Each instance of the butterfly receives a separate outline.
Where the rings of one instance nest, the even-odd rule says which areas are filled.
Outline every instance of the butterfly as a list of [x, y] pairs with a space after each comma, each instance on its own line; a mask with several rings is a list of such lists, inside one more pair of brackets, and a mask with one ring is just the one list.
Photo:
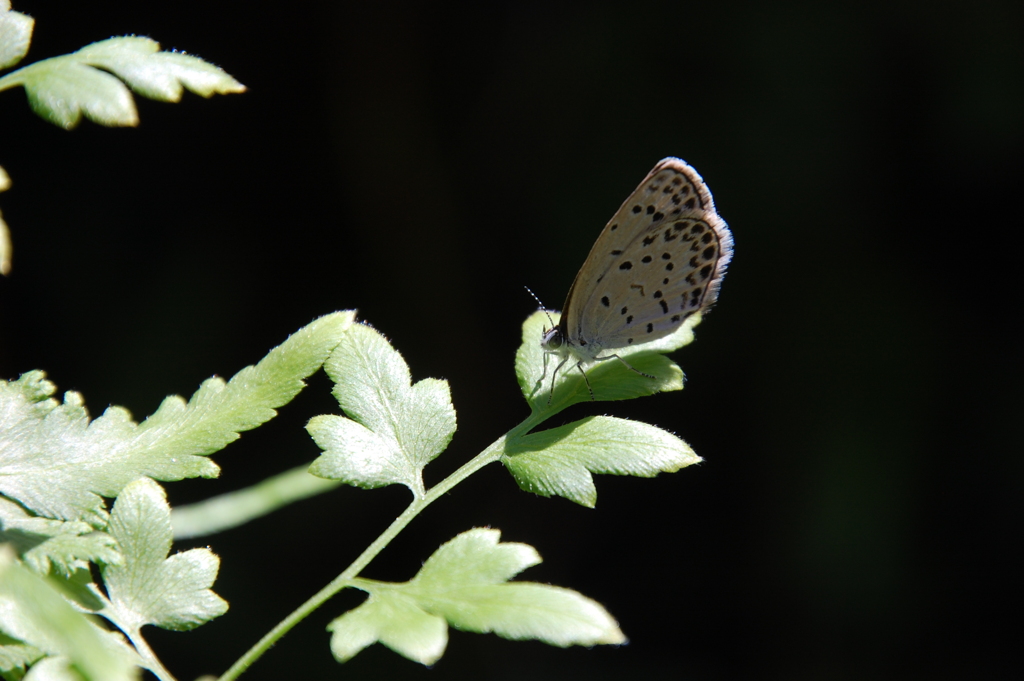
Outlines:
[[615, 213], [598, 238], [569, 290], [559, 323], [543, 333], [541, 344], [545, 353], [544, 372], [538, 384], [543, 385], [549, 354], [561, 358], [553, 373], [550, 402], [557, 373], [571, 358], [585, 379], [592, 401], [595, 397], [583, 365], [615, 358], [635, 373], [655, 378], [630, 366], [615, 350], [660, 339], [676, 331], [688, 317], [710, 307], [716, 301], [725, 272], [733, 253], [733, 238], [727, 225], [716, 212], [712, 196], [700, 175], [684, 161], [672, 157], [661, 160]]

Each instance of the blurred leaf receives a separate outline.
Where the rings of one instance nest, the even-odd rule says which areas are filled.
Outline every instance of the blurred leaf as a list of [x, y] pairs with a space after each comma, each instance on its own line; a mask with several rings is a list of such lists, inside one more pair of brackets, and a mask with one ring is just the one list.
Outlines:
[[[2, 217], [2, 213], [0, 213], [0, 275], [5, 275], [9, 273], [11, 268], [12, 250], [12, 246], [9, 229]], [[0, 167], [0, 192], [5, 191], [10, 187], [10, 178], [1, 165]]]
[[44, 656], [44, 653], [37, 648], [23, 643], [0, 632], [0, 673], [6, 678], [21, 678], [26, 668]]
[[31, 106], [38, 115], [66, 129], [74, 128], [84, 116], [97, 123], [109, 126], [134, 126], [139, 122], [129, 87], [144, 96], [164, 101], [179, 101], [184, 88], [207, 98], [212, 95], [245, 91], [244, 86], [221, 69], [190, 55], [174, 52], [161, 52], [157, 42], [145, 37], [121, 36], [91, 44], [73, 53], [38, 61], [0, 78], [0, 90], [19, 85], [24, 87]]
[[315, 477], [308, 472], [309, 465], [302, 465], [241, 490], [225, 493], [206, 500], [172, 509], [171, 518], [175, 539], [204, 536], [238, 526], [269, 513], [287, 504], [336, 488], [341, 482]]
[[32, 18], [24, 14], [10, 10], [10, 3], [6, 0], [1, 0], [0, 5], [0, 69], [8, 68], [19, 62], [27, 53], [31, 40], [34, 23]]
[[[17, 563], [9, 550], [0, 549], [0, 628], [6, 636], [39, 650], [49, 656], [33, 665], [30, 678], [75, 678], [99, 681], [125, 681], [138, 678], [134, 653], [128, 649], [118, 635], [100, 629], [85, 615], [74, 610], [63, 597], [40, 577], [33, 574]], [[21, 649], [23, 659], [32, 658], [32, 650]]]

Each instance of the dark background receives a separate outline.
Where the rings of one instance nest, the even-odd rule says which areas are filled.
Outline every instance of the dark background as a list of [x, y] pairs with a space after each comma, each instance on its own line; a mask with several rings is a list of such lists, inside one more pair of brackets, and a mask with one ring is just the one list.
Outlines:
[[[702, 465], [652, 480], [601, 476], [597, 510], [522, 493], [498, 465], [485, 470], [422, 515], [364, 574], [381, 579], [407, 580], [438, 544], [475, 525], [501, 528], [505, 540], [532, 543], [546, 560], [522, 577], [575, 588], [607, 605], [632, 641], [626, 647], [564, 650], [453, 631], [448, 652], [431, 671], [375, 645], [341, 668], [331, 659], [325, 625], [360, 597], [344, 593], [287, 636], [243, 678], [535, 679], [905, 679], [1018, 678], [1021, 561], [1021, 302], [1012, 289], [1020, 268], [1024, 158], [1024, 4], [1016, 2], [267, 3], [230, 1], [56, 3], [25, 0], [14, 5], [38, 20], [29, 62], [114, 35], [142, 34], [220, 65], [250, 88], [248, 93], [168, 104], [139, 99], [140, 127], [112, 130], [86, 122], [70, 133], [35, 118], [18, 90], [0, 94], [0, 161], [15, 183], [0, 199], [15, 242], [14, 272], [0, 283], [0, 376], [43, 367], [60, 388], [82, 391], [94, 415], [117, 403], [143, 419], [168, 394], [191, 394], [211, 374], [230, 376], [320, 314], [353, 307], [400, 348], [416, 377], [448, 378], [461, 426], [449, 450], [426, 471], [435, 483], [527, 415], [511, 369], [522, 320], [536, 308], [523, 285], [557, 308], [593, 241], [618, 205], [662, 156], [679, 155], [702, 172], [736, 238], [736, 255], [719, 302], [691, 345], [674, 355], [689, 376], [686, 390], [625, 403], [578, 405], [554, 424], [601, 412], [653, 422], [682, 436], [707, 460]], [[346, 566], [406, 504], [409, 493], [398, 487], [370, 492], [344, 488], [207, 540], [223, 561], [216, 590], [232, 604], [227, 615], [189, 634], [147, 630], [157, 653], [182, 680], [222, 671], [261, 635]], [[167, 485], [172, 502], [181, 504], [247, 485], [316, 457], [302, 426], [314, 414], [337, 411], [322, 374], [279, 418], [216, 455], [223, 477]]]

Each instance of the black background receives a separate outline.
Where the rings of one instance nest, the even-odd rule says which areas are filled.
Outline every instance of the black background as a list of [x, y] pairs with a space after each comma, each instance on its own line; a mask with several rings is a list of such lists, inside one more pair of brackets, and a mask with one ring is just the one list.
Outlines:
[[[453, 631], [447, 654], [431, 671], [375, 645], [341, 667], [330, 656], [325, 624], [360, 598], [346, 592], [287, 635], [244, 678], [687, 679], [1017, 678], [1021, 563], [1021, 303], [1012, 290], [1019, 270], [1024, 138], [1024, 5], [1014, 2], [277, 3], [229, 1], [14, 3], [38, 21], [29, 61], [67, 52], [111, 35], [142, 34], [217, 63], [249, 87], [248, 93], [168, 104], [139, 99], [140, 127], [111, 130], [86, 122], [70, 133], [35, 118], [18, 90], [0, 94], [0, 160], [15, 184], [0, 199], [15, 245], [13, 273], [0, 282], [0, 376], [43, 367], [62, 390], [81, 390], [94, 416], [115, 403], [143, 419], [167, 394], [191, 394], [211, 374], [230, 376], [320, 314], [352, 307], [394, 342], [418, 378], [448, 378], [461, 426], [449, 450], [426, 471], [435, 483], [527, 415], [511, 369], [522, 320], [535, 309], [523, 285], [557, 308], [602, 225], [657, 160], [673, 154], [688, 160], [704, 176], [736, 238], [736, 256], [719, 302], [692, 344], [675, 355], [689, 377], [686, 390], [630, 402], [576, 406], [555, 423], [599, 412], [642, 419], [678, 433], [707, 460], [702, 465], [652, 480], [601, 476], [597, 510], [522, 493], [498, 465], [486, 469], [419, 517], [364, 573], [378, 579], [407, 580], [437, 545], [474, 525], [500, 528], [505, 540], [532, 543], [546, 560], [522, 577], [575, 588], [607, 605], [632, 641], [626, 647], [564, 650]], [[181, 680], [222, 671], [269, 628], [345, 567], [405, 505], [409, 493], [398, 487], [369, 492], [346, 487], [207, 540], [223, 561], [216, 590], [232, 604], [227, 615], [189, 634], [146, 630], [157, 653]], [[222, 478], [166, 485], [176, 505], [239, 488], [316, 457], [303, 427], [309, 416], [337, 410], [322, 374], [280, 417], [216, 455]]]

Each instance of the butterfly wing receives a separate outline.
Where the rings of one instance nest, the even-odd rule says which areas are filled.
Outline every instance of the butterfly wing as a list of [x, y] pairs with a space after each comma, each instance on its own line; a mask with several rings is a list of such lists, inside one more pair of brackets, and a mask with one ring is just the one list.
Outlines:
[[717, 214], [710, 192], [697, 171], [679, 159], [667, 158], [659, 162], [615, 214], [599, 236], [571, 288], [563, 312], [563, 333], [578, 355], [593, 358], [604, 348], [619, 348], [658, 339], [675, 331], [689, 316], [713, 304], [733, 251], [733, 239], [727, 225]]

